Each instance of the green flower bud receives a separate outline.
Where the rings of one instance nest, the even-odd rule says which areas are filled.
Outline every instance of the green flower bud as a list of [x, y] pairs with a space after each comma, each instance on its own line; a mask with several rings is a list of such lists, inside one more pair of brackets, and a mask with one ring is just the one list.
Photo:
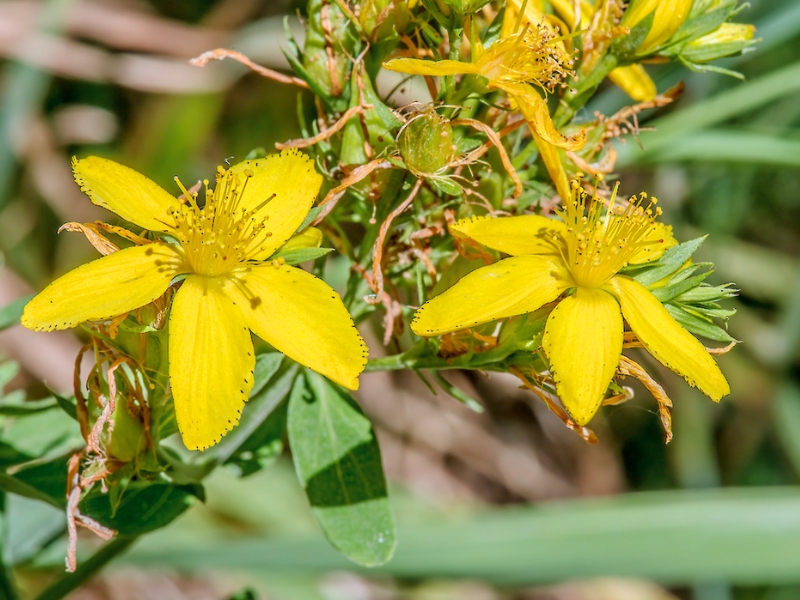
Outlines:
[[140, 454], [146, 450], [147, 443], [142, 422], [137, 418], [131, 415], [126, 407], [124, 399], [119, 398], [113, 417], [114, 429], [107, 433], [106, 450], [109, 457], [124, 462], [131, 462]]
[[542, 346], [542, 339], [547, 318], [551, 310], [550, 308], [543, 308], [533, 312], [510, 318], [504, 323], [498, 337], [498, 347], [513, 349], [512, 351], [521, 351], [534, 352]]
[[462, 16], [466, 16], [476, 12], [489, 2], [489, 0], [442, 0], [446, 5], [453, 9], [453, 11]]
[[[350, 61], [348, 55], [353, 53], [357, 39], [347, 17], [335, 2], [325, 3], [321, 0], [308, 0], [308, 20], [303, 58], [303, 67], [311, 78], [327, 96], [337, 97], [341, 96], [347, 84]], [[335, 42], [330, 46], [332, 53], [328, 52], [329, 43], [327, 38], [326, 29], [330, 30], [330, 37]]]
[[456, 153], [452, 128], [448, 120], [438, 114], [434, 109], [429, 107], [425, 111], [414, 117], [403, 127], [398, 136], [398, 146], [400, 153], [408, 168], [411, 172], [420, 177], [429, 177], [441, 173], [452, 161]]

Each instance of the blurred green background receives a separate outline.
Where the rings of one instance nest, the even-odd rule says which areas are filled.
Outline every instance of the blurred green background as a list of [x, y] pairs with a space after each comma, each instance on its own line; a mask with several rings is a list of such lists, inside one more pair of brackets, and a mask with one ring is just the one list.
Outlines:
[[[800, 3], [796, 0], [753, 0], [737, 20], [756, 24], [761, 42], [755, 51], [722, 64], [745, 74], [746, 82], [714, 73], [694, 74], [677, 65], [648, 66], [662, 91], [683, 79], [687, 91], [672, 108], [640, 117], [641, 134], [619, 147], [618, 173], [624, 191], [646, 190], [657, 196], [681, 239], [711, 233], [697, 257], [717, 264], [715, 283], [734, 281], [741, 290], [729, 332], [744, 343], [719, 360], [734, 392], [717, 406], [650, 362], [675, 403], [675, 440], [666, 447], [653, 400], [640, 390], [633, 402], [603, 410], [592, 424], [602, 442], [587, 447], [510, 378], [448, 374], [487, 406], [486, 414], [475, 415], [451, 400], [433, 396], [411, 374], [365, 374], [358, 399], [378, 430], [398, 524], [399, 547], [395, 559], [377, 572], [356, 571], [329, 547], [314, 524], [288, 458], [245, 479], [222, 469], [207, 482], [207, 503], [195, 507], [169, 527], [144, 539], [74, 598], [207, 598], [368, 599], [457, 599], [652, 600], [676, 597], [700, 600], [788, 600], [800, 597], [800, 362]], [[189, 66], [188, 59], [214, 47], [231, 47], [270, 67], [282, 68], [283, 16], [297, 32], [302, 2], [251, 0], [156, 1], [7, 0], [0, 2], [0, 230], [0, 308], [95, 255], [82, 236], [55, 233], [62, 222], [110, 218], [81, 195], [68, 169], [70, 155], [101, 154], [132, 166], [171, 190], [175, 174], [187, 182], [206, 176], [223, 160], [300, 135], [296, 125], [297, 90], [267, 81], [232, 63]], [[2, 546], [6, 560], [15, 564], [23, 588], [32, 594], [58, 572], [64, 553], [64, 516], [53, 508], [11, 495]], [[25, 389], [36, 399], [50, 388], [69, 392], [78, 339], [73, 333], [35, 334], [17, 326], [0, 333], [0, 353], [22, 365], [5, 390]], [[608, 86], [585, 109], [586, 120], [597, 110], [610, 115], [627, 103], [621, 92]], [[381, 347], [374, 332], [368, 340], [376, 355]]]

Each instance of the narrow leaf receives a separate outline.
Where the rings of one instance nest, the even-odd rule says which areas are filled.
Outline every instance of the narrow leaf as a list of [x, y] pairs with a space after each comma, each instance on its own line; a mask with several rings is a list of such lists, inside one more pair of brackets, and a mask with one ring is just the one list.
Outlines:
[[646, 268], [639, 270], [637, 268], [638, 273], [631, 276], [642, 285], [648, 286], [653, 284], [677, 271], [694, 253], [704, 241], [706, 236], [704, 236], [683, 243], [667, 250], [658, 260], [648, 264]]
[[674, 304], [666, 304], [665, 307], [670, 314], [679, 324], [692, 333], [712, 340], [727, 343], [735, 341], [726, 331], [709, 320], [704, 319], [688, 312], [683, 308]]

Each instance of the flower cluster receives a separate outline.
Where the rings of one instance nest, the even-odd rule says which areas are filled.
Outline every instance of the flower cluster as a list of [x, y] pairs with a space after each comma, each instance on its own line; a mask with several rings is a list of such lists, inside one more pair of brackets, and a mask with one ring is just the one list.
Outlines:
[[[255, 149], [248, 160], [218, 168], [214, 178], [186, 187], [178, 179], [175, 196], [128, 167], [98, 156], [73, 160], [75, 180], [92, 202], [117, 214], [125, 223], [67, 223], [64, 229], [83, 232], [103, 256], [56, 279], [27, 304], [21, 322], [36, 331], [83, 327], [96, 361], [86, 384], [76, 372], [75, 411], [87, 444], [70, 465], [69, 522], [94, 527], [77, 506], [94, 483], [199, 483], [212, 467], [229, 460], [252, 465], [272, 436], [279, 447], [287, 431], [302, 484], [333, 468], [342, 487], [365, 480], [355, 450], [373, 453], [363, 462], [382, 476], [374, 432], [349, 395], [364, 370], [431, 370], [438, 386], [473, 409], [481, 405], [445, 381], [438, 371], [455, 368], [513, 374], [587, 442], [598, 439], [587, 427], [602, 406], [632, 399], [632, 391], [621, 383], [633, 376], [653, 395], [669, 442], [671, 400], [658, 382], [625, 351], [641, 349], [717, 402], [731, 391], [714, 357], [734, 347], [723, 320], [734, 313], [719, 304], [736, 293], [730, 284], [713, 286], [705, 282], [714, 267], [690, 259], [703, 239], [679, 243], [650, 195], [623, 196], [605, 181], [615, 168], [614, 140], [639, 131], [639, 116], [672, 103], [683, 87], [660, 91], [646, 70], [646, 62], [674, 60], [694, 70], [708, 70], [715, 59], [749, 50], [754, 28], [730, 22], [739, 10], [735, 0], [580, 0], [335, 0], [309, 0], [303, 47], [290, 38], [286, 54], [295, 75], [276, 74], [232, 50], [214, 49], [191, 61], [200, 68], [212, 59], [232, 58], [277, 81], [311, 91], [298, 96], [301, 137], [278, 144], [279, 155]], [[219, 448], [187, 460], [163, 442], [177, 431], [189, 450], [206, 450], [239, 424], [249, 398], [275, 392], [242, 434], [231, 434]], [[612, 115], [586, 116], [586, 104], [607, 79], [624, 89], [635, 103]], [[356, 322], [367, 339], [384, 339], [383, 356], [371, 358]], [[340, 529], [385, 538], [360, 522]], [[362, 563], [379, 564], [392, 552], [377, 552]], [[375, 522], [392, 521], [378, 504], [364, 502], [380, 513]], [[696, 335], [728, 346], [707, 349]], [[335, 525], [325, 530], [332, 539], [341, 533]]]

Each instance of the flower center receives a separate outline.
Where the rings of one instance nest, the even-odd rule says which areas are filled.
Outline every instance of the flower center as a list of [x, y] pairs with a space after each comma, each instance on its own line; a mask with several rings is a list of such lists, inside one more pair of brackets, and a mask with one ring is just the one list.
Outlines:
[[215, 276], [230, 272], [239, 265], [254, 259], [265, 250], [264, 241], [272, 234], [264, 230], [269, 216], [258, 216], [259, 211], [273, 198], [268, 198], [254, 207], [243, 207], [242, 200], [249, 179], [254, 173], [248, 169], [239, 174], [218, 167], [215, 189], [210, 190], [208, 180], [204, 180], [205, 200], [202, 206], [198, 203], [198, 192], [190, 193], [176, 177], [176, 181], [183, 192], [183, 204], [169, 212], [175, 234], [183, 249], [192, 272], [200, 275]]
[[642, 249], [650, 245], [661, 244], [664, 240], [654, 239], [650, 235], [655, 227], [655, 218], [661, 214], [661, 209], [656, 206], [657, 198], [648, 198], [645, 193], [631, 198], [625, 206], [616, 206], [618, 185], [614, 189], [609, 205], [596, 196], [590, 196], [577, 182], [573, 180], [571, 198], [558, 213], [567, 225], [565, 255], [564, 260], [576, 284], [581, 287], [594, 288], [601, 286], [627, 264], [630, 259]]
[[516, 84], [523, 83], [536, 85], [548, 91], [552, 90], [571, 74], [572, 60], [549, 29], [544, 25], [539, 25], [532, 28], [528, 24], [521, 32], [501, 39], [490, 46], [477, 62], [481, 74], [490, 80], [490, 84], [500, 88], [505, 84]]

